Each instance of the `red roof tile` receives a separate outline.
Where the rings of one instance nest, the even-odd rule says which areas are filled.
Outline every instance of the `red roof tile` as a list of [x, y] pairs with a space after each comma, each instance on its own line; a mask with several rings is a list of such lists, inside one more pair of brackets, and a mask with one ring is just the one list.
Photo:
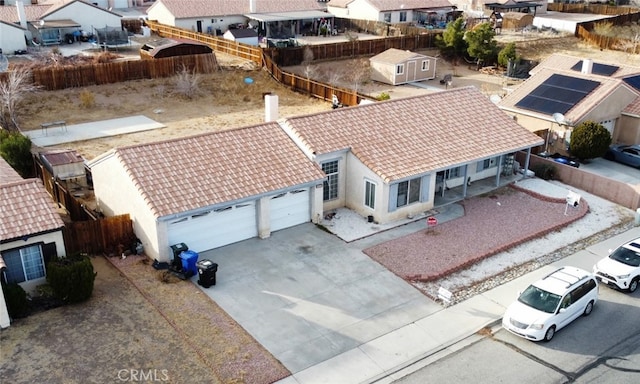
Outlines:
[[159, 217], [263, 194], [324, 179], [324, 174], [318, 166], [306, 157], [276, 122], [179, 139], [114, 149], [115, 155], [124, 167], [153, 212]]
[[14, 182], [23, 180], [23, 178], [3, 159], [5, 158], [0, 157], [0, 185], [2, 185]]
[[437, 170], [542, 144], [542, 139], [526, 130], [498, 108], [475, 87], [467, 87], [425, 95], [382, 102], [287, 119], [285, 128], [291, 135], [306, 145], [309, 153], [322, 154], [349, 149], [354, 155], [386, 181], [390, 181]]
[[50, 231], [62, 228], [64, 224], [56, 210], [54, 204], [39, 180], [35, 179], [29, 179], [0, 185], [0, 240], [8, 240]]
[[[242, 15], [252, 13], [250, 9], [250, 0], [158, 0], [151, 8], [156, 7], [160, 4], [164, 5], [176, 18], [190, 18], [206, 16]], [[256, 9], [254, 13], [264, 13], [287, 12], [314, 10], [324, 10], [325, 6], [316, 0], [256, 0]]]

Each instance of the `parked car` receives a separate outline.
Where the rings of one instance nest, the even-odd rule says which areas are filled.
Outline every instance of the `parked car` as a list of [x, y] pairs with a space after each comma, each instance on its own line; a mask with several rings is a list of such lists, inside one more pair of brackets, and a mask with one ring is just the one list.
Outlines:
[[614, 250], [610, 250], [609, 255], [594, 265], [593, 272], [598, 280], [612, 287], [630, 292], [634, 292], [637, 289], [640, 282], [640, 237], [622, 245]]
[[519, 296], [517, 300], [508, 307], [502, 319], [502, 326], [515, 335], [534, 341], [549, 341], [554, 337], [555, 333], [582, 315], [587, 316], [591, 313], [598, 298], [598, 282], [592, 273], [576, 267], [565, 266], [549, 274], [543, 278], [527, 287]]
[[551, 159], [552, 160], [558, 163], [559, 163], [572, 166], [578, 168], [581, 164], [574, 158], [559, 154], [559, 153], [550, 154], [546, 152], [543, 152], [538, 154], [538, 156]]
[[606, 153], [605, 152], [604, 158], [635, 167], [640, 167], [640, 145], [612, 145]]

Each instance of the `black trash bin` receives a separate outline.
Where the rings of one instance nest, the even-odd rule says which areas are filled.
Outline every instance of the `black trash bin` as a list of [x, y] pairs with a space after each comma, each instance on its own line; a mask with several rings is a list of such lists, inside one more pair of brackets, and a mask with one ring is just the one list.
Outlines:
[[178, 243], [180, 244], [171, 245], [170, 248], [172, 249], [173, 255], [173, 259], [171, 263], [171, 264], [175, 269], [180, 270], [182, 269], [182, 261], [180, 257], [181, 252], [188, 251], [188, 248], [189, 249], [187, 245], [183, 243]]
[[198, 284], [208, 289], [211, 285], [216, 285], [216, 275], [218, 264], [211, 261], [207, 259], [202, 259], [196, 263], [197, 268], [199, 277]]

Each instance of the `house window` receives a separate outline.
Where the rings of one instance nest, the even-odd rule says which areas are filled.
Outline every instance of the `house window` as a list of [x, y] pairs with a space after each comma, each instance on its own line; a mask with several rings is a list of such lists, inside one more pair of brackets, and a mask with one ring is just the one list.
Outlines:
[[323, 200], [327, 201], [335, 199], [338, 197], [338, 160], [322, 163], [322, 169], [326, 175], [324, 182]]
[[445, 175], [445, 179], [449, 180], [450, 179], [458, 178], [463, 176], [463, 167], [457, 167], [446, 170]]
[[427, 60], [423, 60], [422, 63], [422, 71], [428, 71], [429, 69], [429, 61]]
[[390, 23], [391, 21], [391, 13], [389, 12], [385, 13], [384, 14], [384, 22]]
[[494, 157], [495, 158], [486, 159], [477, 163], [477, 172], [479, 172], [483, 170], [496, 167], [498, 163], [498, 158]]
[[414, 203], [419, 201], [420, 197], [421, 180], [420, 178], [417, 178], [398, 183], [397, 202], [396, 206], [399, 207]]
[[39, 245], [33, 245], [22, 248], [9, 251], [2, 254], [4, 260], [6, 265], [6, 278], [8, 283], [19, 283], [41, 278], [45, 276], [44, 262], [41, 250]]
[[396, 67], [396, 74], [398, 75], [402, 75], [404, 72], [404, 64], [398, 64]]
[[401, 11], [399, 15], [399, 21], [402, 22], [406, 22], [407, 20], [407, 12], [405, 11]]
[[365, 180], [365, 202], [364, 200], [365, 206], [366, 206], [372, 209], [375, 209], [375, 202], [376, 184], [371, 181], [367, 180]]

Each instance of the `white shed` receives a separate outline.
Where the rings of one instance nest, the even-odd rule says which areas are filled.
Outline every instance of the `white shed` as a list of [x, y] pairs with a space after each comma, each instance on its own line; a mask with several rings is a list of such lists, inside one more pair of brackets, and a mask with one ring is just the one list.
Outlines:
[[223, 36], [225, 39], [245, 44], [254, 46], [258, 46], [259, 42], [258, 34], [255, 30], [251, 29], [230, 29], [224, 33]]

